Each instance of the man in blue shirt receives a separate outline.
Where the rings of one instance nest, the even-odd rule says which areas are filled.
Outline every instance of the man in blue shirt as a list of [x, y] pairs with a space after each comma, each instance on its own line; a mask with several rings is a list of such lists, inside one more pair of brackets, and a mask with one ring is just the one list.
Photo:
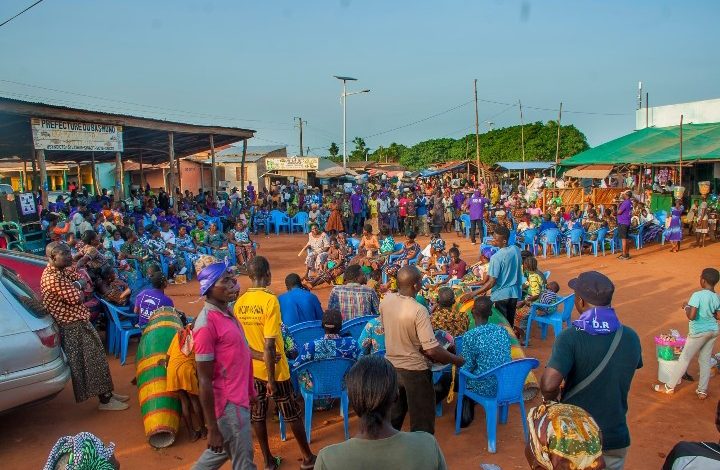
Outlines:
[[417, 222], [419, 235], [427, 236], [429, 231], [428, 228], [428, 201], [425, 195], [421, 192], [420, 192], [415, 202], [416, 206]]
[[503, 314], [510, 324], [514, 324], [517, 300], [521, 298], [522, 280], [522, 261], [520, 249], [516, 245], [508, 246], [509, 232], [508, 228], [504, 226], [497, 226], [494, 232], [494, 239], [493, 244], [500, 249], [491, 257], [488, 269], [488, 281], [479, 289], [478, 294], [482, 294], [491, 289], [491, 298], [495, 307]]
[[301, 279], [299, 275], [295, 273], [291, 273], [286, 277], [285, 282], [287, 292], [278, 297], [281, 313], [282, 322], [288, 328], [298, 323], [308, 321], [321, 320], [323, 315], [323, 311], [318, 297], [303, 287]]

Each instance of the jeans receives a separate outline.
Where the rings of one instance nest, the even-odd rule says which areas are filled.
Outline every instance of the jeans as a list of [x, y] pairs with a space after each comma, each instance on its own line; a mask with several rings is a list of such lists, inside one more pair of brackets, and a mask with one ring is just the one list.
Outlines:
[[509, 323], [511, 327], [514, 325], [516, 310], [516, 306], [518, 299], [510, 298], [512, 299], [505, 299], [494, 302], [494, 306], [503, 314]]
[[697, 390], [701, 392], [707, 392], [711, 368], [710, 361], [715, 342], [718, 336], [718, 331], [711, 331], [692, 335], [688, 335], [685, 345], [672, 373], [669, 382], [667, 386], [673, 388], [679, 383], [681, 378], [686, 372], [690, 362], [697, 353], [700, 371], [700, 375]]
[[603, 458], [605, 462], [605, 470], [623, 470], [624, 468], [626, 458], [629, 447], [604, 451], [603, 452]]
[[218, 427], [223, 437], [224, 452], [216, 453], [209, 449], [205, 449], [198, 460], [191, 470], [211, 470], [218, 469], [224, 465], [227, 460], [231, 460], [233, 470], [257, 470], [253, 460], [253, 445], [250, 421], [250, 410], [228, 402], [222, 415], [217, 421]]
[[482, 239], [483, 233], [483, 220], [481, 219], [474, 219], [476, 220], [471, 220], [470, 233], [471, 238], [471, 242], [474, 243], [476, 242], [476, 231], [479, 231]]
[[429, 369], [420, 371], [414, 370], [396, 369], [398, 375], [399, 391], [398, 399], [393, 404], [391, 410], [391, 423], [395, 429], [401, 430], [406, 414], [410, 413], [410, 431], [423, 431], [434, 435], [435, 417], [435, 393], [432, 381], [432, 373]]

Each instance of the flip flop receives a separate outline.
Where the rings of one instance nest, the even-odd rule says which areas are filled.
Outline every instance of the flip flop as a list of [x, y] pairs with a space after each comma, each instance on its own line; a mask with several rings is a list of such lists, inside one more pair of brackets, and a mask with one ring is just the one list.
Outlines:
[[300, 467], [301, 470], [310, 470], [314, 469], [316, 461], [316, 457], [314, 457], [311, 464], [302, 463]]
[[698, 398], [698, 399], [703, 400], [707, 399], [708, 395], [706, 392], [701, 392], [703, 391], [696, 390], [696, 394]]
[[653, 387], [654, 391], [658, 392], [659, 393], [667, 394], [669, 395], [674, 393], [674, 389], [673, 388], [669, 388], [666, 384], [655, 384]]

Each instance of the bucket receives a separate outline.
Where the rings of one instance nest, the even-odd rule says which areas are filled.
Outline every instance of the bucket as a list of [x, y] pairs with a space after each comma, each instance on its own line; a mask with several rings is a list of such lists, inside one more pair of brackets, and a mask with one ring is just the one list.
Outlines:
[[670, 384], [670, 378], [676, 367], [677, 367], [678, 361], [669, 361], [662, 359], [658, 358], [658, 382], [667, 384], [670, 387], [674, 387], [678, 384]]
[[708, 181], [702, 181], [698, 183], [699, 191], [700, 195], [708, 195], [710, 191], [710, 182]]
[[685, 191], [685, 187], [681, 186], [677, 186], [675, 187], [674, 187], [673, 191], [675, 199], [681, 199], [683, 196]]

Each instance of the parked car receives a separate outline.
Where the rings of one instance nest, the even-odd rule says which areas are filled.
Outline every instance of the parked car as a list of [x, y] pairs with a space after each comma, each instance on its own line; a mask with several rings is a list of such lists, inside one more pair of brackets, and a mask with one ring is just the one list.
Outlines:
[[51, 399], [63, 390], [70, 377], [70, 371], [61, 348], [59, 329], [52, 317], [48, 314], [31, 288], [26, 284], [11, 270], [1, 266], [0, 271], [0, 413], [22, 406]]

